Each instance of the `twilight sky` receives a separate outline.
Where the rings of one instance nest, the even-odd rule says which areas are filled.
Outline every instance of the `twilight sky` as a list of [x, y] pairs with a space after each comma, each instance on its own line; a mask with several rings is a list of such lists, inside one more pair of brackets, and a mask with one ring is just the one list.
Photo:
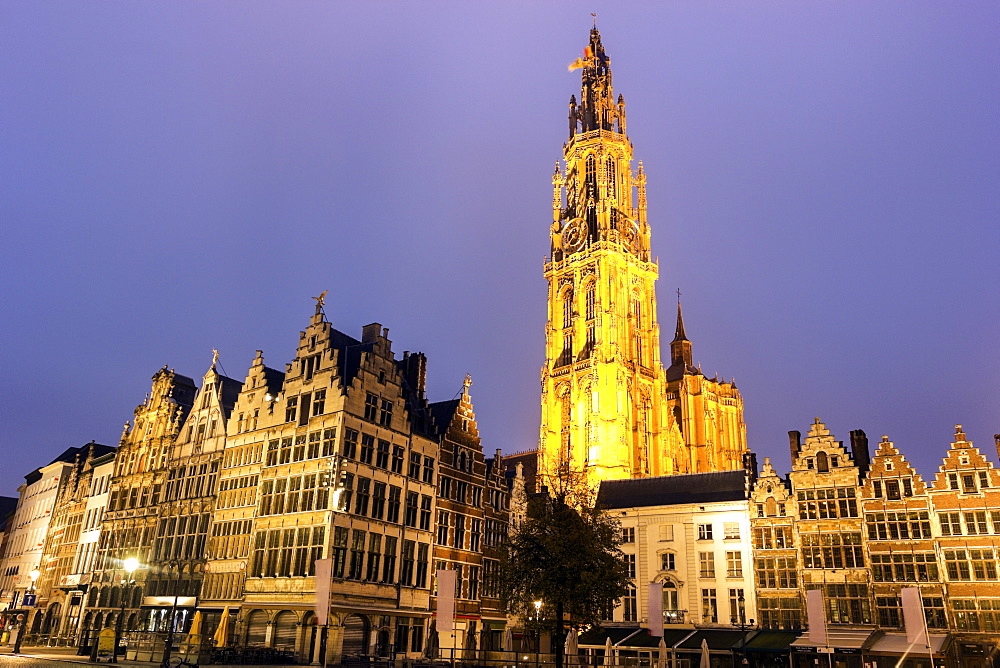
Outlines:
[[1000, 4], [994, 2], [601, 2], [44, 2], [5, 0], [0, 11], [0, 426], [0, 495], [13, 495], [25, 475], [66, 449], [92, 440], [112, 445], [163, 364], [200, 379], [217, 347], [227, 375], [242, 380], [258, 347], [271, 367], [284, 368], [321, 290], [329, 289], [326, 312], [335, 327], [357, 337], [369, 321], [389, 327], [394, 349], [426, 352], [431, 400], [451, 399], [468, 371], [486, 451], [516, 452], [536, 446], [546, 289], [541, 273], [551, 212], [551, 173], [567, 134], [566, 105], [580, 78], [566, 68], [584, 46], [594, 10], [627, 108], [629, 136], [646, 168], [654, 254], [660, 258], [659, 317], [666, 344], [673, 329], [675, 288], [680, 288], [695, 358], [707, 373], [735, 377], [744, 397], [749, 446], [787, 471], [787, 432], [822, 416], [838, 439], [861, 427], [873, 442], [887, 433], [925, 476], [935, 471], [957, 424], [996, 462], [992, 435], [1000, 430], [1000, 121]]

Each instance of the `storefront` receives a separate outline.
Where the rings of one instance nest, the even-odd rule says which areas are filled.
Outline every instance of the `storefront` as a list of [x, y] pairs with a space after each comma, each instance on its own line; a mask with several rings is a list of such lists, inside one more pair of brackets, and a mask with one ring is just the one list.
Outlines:
[[907, 641], [906, 635], [901, 633], [886, 633], [877, 639], [865, 655], [866, 662], [872, 668], [938, 668], [950, 666], [947, 656], [951, 644], [949, 635], [944, 634], [930, 634], [928, 643], [922, 642], [918, 645]]
[[870, 649], [882, 634], [874, 629], [829, 629], [826, 645], [818, 645], [811, 641], [808, 635], [802, 636], [790, 644], [792, 651], [792, 668], [814, 668], [818, 666], [828, 668], [867, 668], [863, 657], [866, 650]]

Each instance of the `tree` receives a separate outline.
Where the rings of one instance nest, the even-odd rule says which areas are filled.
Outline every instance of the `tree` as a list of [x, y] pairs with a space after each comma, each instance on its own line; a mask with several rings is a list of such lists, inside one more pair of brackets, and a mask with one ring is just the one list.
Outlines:
[[504, 548], [499, 575], [502, 602], [508, 611], [528, 621], [535, 610], [534, 601], [541, 601], [555, 616], [554, 634], [556, 668], [562, 668], [564, 634], [564, 619], [568, 616], [574, 626], [596, 623], [609, 616], [615, 602], [623, 596], [630, 581], [624, 556], [620, 549], [621, 531], [618, 521], [595, 505], [594, 493], [584, 484], [565, 474], [556, 479], [554, 492], [537, 494], [529, 499], [525, 521], [513, 530]]

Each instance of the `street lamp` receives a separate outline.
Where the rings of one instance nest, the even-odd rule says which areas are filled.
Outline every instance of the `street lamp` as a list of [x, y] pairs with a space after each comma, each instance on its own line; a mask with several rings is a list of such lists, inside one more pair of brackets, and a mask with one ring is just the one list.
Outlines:
[[[738, 617], [731, 617], [731, 622], [733, 626], [738, 626], [741, 632], [741, 638], [739, 647], [742, 655], [742, 664], [747, 665], [748, 661], [745, 655], [746, 633], [746, 629], [752, 627], [755, 622], [751, 618], [748, 624], [745, 617], [745, 598], [741, 589], [737, 600], [738, 604]], [[736, 654], [734, 649], [734, 667], [736, 663]]]
[[[21, 650], [21, 646], [28, 618], [27, 611], [23, 614], [19, 615], [19, 620], [17, 635], [12, 652], [14, 654], [19, 654]], [[22, 607], [28, 608], [30, 597], [34, 595], [36, 581], [40, 575], [40, 570], [36, 567], [29, 574], [31, 582], [29, 589], [26, 591], [22, 600]]]
[[533, 602], [535, 610], [536, 620], [536, 626], [535, 630], [536, 638], [536, 667], [540, 660], [540, 646], [541, 634], [540, 615], [540, 611], [542, 604], [542, 600], [537, 600]]
[[118, 648], [120, 644], [123, 630], [123, 619], [125, 615], [127, 599], [133, 582], [132, 577], [133, 572], [138, 568], [139, 563], [137, 559], [133, 557], [129, 557], [123, 561], [122, 566], [128, 576], [122, 580], [121, 595], [121, 610], [116, 625], [115, 641], [111, 659], [111, 663], [117, 663]]
[[162, 668], [169, 668], [169, 664], [174, 636], [174, 629], [178, 599], [178, 590], [180, 586], [180, 562], [173, 563], [177, 570], [176, 577], [174, 581], [174, 594], [168, 624], [167, 635], [161, 665]]

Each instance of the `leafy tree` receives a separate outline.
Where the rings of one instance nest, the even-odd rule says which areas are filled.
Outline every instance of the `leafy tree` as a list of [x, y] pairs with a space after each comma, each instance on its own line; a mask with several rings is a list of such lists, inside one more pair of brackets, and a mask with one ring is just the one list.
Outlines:
[[557, 668], [563, 668], [564, 619], [568, 618], [574, 626], [596, 623], [609, 616], [615, 602], [623, 596], [630, 581], [621, 544], [620, 523], [610, 515], [597, 507], [592, 489], [565, 473], [551, 482], [556, 490], [535, 495], [529, 499], [525, 520], [511, 532], [502, 556], [499, 575], [502, 602], [508, 611], [529, 621], [535, 610], [534, 601], [542, 601], [546, 609], [554, 612], [553, 638]]

